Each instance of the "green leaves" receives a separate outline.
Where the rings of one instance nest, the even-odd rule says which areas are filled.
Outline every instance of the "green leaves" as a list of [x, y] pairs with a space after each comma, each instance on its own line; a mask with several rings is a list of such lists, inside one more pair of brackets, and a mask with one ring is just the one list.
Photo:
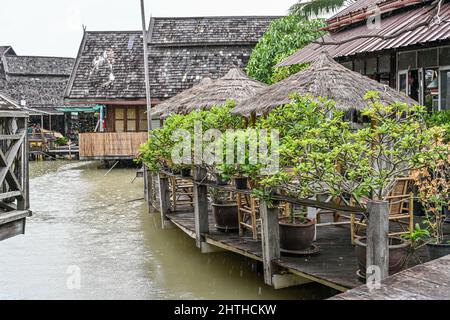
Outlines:
[[317, 30], [325, 25], [323, 20], [319, 19], [309, 21], [296, 15], [289, 15], [272, 22], [268, 30], [259, 42], [253, 51], [249, 62], [247, 66], [247, 71], [248, 75], [259, 81], [269, 84], [279, 81], [292, 74], [298, 72], [307, 65], [285, 67], [278, 69], [273, 67], [282, 60], [318, 38], [324, 32]]
[[[347, 195], [359, 202], [364, 198], [381, 199], [389, 194], [397, 178], [408, 174], [413, 170], [433, 163], [448, 156], [448, 151], [435, 143], [441, 140], [444, 132], [442, 128], [428, 126], [425, 120], [425, 108], [398, 103], [386, 105], [380, 102], [376, 92], [368, 92], [366, 97], [372, 104], [361, 112], [369, 119], [362, 129], [355, 130], [345, 121], [343, 112], [336, 110], [333, 101], [307, 96], [293, 95], [291, 103], [273, 110], [266, 119], [260, 119], [258, 123], [260, 127], [275, 128], [280, 131], [280, 162], [283, 167], [294, 168], [287, 173], [290, 179], [283, 179], [284, 186], [294, 195], [304, 197], [313, 197], [327, 190], [334, 195]], [[263, 178], [261, 184], [267, 187], [275, 187], [279, 180], [271, 178]]]
[[317, 16], [321, 14], [328, 14], [333, 12], [343, 7], [349, 6], [357, 0], [310, 0], [308, 1], [300, 0], [290, 8], [290, 12], [306, 18], [309, 18], [313, 16]]

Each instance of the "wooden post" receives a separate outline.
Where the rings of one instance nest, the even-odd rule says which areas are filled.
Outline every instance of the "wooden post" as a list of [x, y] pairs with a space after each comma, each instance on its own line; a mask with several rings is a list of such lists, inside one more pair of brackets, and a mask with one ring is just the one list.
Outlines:
[[23, 121], [24, 135], [23, 144], [21, 150], [22, 172], [22, 198], [17, 201], [17, 210], [30, 210], [29, 193], [29, 149], [28, 134], [27, 130], [28, 126], [28, 119], [24, 117]]
[[389, 243], [388, 239], [389, 225], [389, 205], [387, 201], [370, 201], [367, 206], [368, 220], [367, 237], [366, 262], [366, 277], [368, 281], [371, 276], [373, 279], [373, 273], [367, 272], [367, 268], [374, 266], [378, 266], [380, 273], [380, 281], [388, 277], [389, 261]]
[[160, 194], [160, 211], [162, 224], [162, 228], [164, 229], [168, 228], [168, 220], [166, 216], [170, 211], [170, 200], [169, 183], [168, 176], [161, 174], [158, 175]]
[[151, 171], [149, 170], [148, 169], [146, 165], [144, 165], [143, 173], [144, 177], [144, 191], [145, 193], [144, 198], [146, 199], [148, 206], [150, 214], [151, 213], [155, 212], [155, 209], [153, 205], [153, 200], [154, 202], [153, 195], [153, 179]]
[[262, 250], [264, 274], [264, 282], [268, 285], [273, 285], [273, 280], [272, 278], [276, 271], [276, 267], [273, 265], [272, 261], [280, 258], [280, 242], [279, 229], [278, 216], [279, 210], [278, 205], [274, 204], [270, 209], [265, 201], [261, 200], [260, 203], [261, 228], [262, 232]]
[[198, 248], [202, 248], [202, 244], [204, 240], [201, 234], [209, 232], [208, 202], [207, 191], [207, 186], [202, 185], [198, 185], [196, 182], [202, 181], [206, 176], [206, 170], [201, 167], [195, 167], [194, 172], [194, 210], [195, 222], [196, 240], [196, 244]]

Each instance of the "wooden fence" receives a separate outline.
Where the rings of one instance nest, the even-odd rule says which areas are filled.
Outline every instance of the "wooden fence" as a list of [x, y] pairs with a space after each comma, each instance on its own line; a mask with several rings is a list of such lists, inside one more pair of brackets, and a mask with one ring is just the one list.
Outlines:
[[111, 133], [83, 133], [79, 135], [79, 147], [80, 159], [132, 159], [138, 154], [140, 145], [144, 143], [148, 140], [148, 132], [113, 132]]

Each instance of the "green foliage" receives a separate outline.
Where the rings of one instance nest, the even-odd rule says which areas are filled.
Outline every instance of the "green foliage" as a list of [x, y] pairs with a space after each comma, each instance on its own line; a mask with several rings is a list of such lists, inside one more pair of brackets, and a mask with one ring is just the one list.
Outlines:
[[435, 111], [430, 114], [429, 115], [427, 119], [428, 124], [431, 126], [441, 126], [445, 128], [445, 140], [446, 142], [450, 142], [450, 110], [444, 110], [442, 111]]
[[410, 233], [402, 235], [402, 237], [406, 240], [410, 240], [414, 247], [414, 244], [418, 244], [424, 241], [430, 237], [430, 233], [428, 229], [424, 228], [421, 227], [420, 224], [416, 223], [414, 228]]
[[306, 1], [302, 0], [298, 0], [298, 3], [294, 4], [290, 9], [291, 13], [308, 18], [322, 14], [328, 14], [337, 11], [338, 9], [346, 7], [357, 1], [355, 0], [312, 0]]
[[64, 146], [68, 145], [69, 139], [65, 137], [59, 137], [55, 142], [56, 145], [60, 146]]
[[195, 124], [200, 122], [203, 133], [210, 129], [218, 129], [224, 132], [228, 129], [241, 128], [245, 127], [245, 119], [240, 116], [231, 114], [230, 111], [235, 105], [234, 101], [229, 101], [223, 106], [217, 106], [212, 108], [208, 111], [195, 111], [185, 115], [175, 114], [168, 117], [165, 122], [163, 127], [151, 131], [148, 142], [141, 146], [140, 152], [141, 152], [140, 158], [148, 167], [152, 171], [160, 171], [164, 166], [172, 167], [176, 169], [186, 168], [186, 165], [180, 165], [174, 166], [172, 160], [172, 151], [175, 145], [181, 141], [174, 139], [176, 131], [181, 130], [185, 130], [190, 133], [191, 139], [192, 150], [194, 150], [193, 144]]
[[280, 70], [276, 70], [275, 65], [283, 59], [315, 40], [323, 34], [324, 32], [317, 30], [325, 25], [323, 20], [319, 19], [309, 21], [297, 15], [289, 15], [289, 16], [281, 18], [272, 22], [268, 30], [254, 49], [247, 67], [247, 73], [253, 78], [268, 84], [271, 84], [276, 81], [297, 70], [302, 67], [283, 68]]
[[325, 189], [335, 196], [349, 196], [358, 203], [364, 198], [381, 199], [389, 194], [398, 178], [407, 174], [411, 170], [422, 167], [434, 162], [445, 154], [444, 148], [440, 148], [434, 144], [443, 134], [442, 128], [437, 127], [429, 128], [425, 121], [426, 112], [423, 107], [397, 103], [386, 105], [380, 103], [376, 92], [369, 92], [365, 98], [371, 101], [371, 106], [363, 110], [362, 114], [368, 118], [372, 126], [368, 125], [359, 130], [353, 130], [349, 123], [345, 121], [343, 112], [336, 109], [333, 101], [298, 95], [293, 96], [292, 103], [276, 109], [269, 114], [267, 118], [260, 121], [259, 126], [277, 128], [280, 132], [280, 158], [281, 166], [286, 169], [275, 176], [262, 179], [261, 184], [266, 188], [277, 186], [282, 187], [294, 196], [305, 198], [321, 194]]

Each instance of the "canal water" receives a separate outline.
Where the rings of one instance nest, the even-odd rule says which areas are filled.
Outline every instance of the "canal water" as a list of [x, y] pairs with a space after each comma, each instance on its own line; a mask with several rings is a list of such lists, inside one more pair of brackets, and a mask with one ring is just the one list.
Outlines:
[[30, 169], [31, 173], [30, 190], [33, 216], [27, 220], [26, 234], [0, 242], [0, 299], [318, 299], [330, 296], [333, 292], [323, 287], [313, 284], [281, 290], [275, 290], [265, 285], [255, 262], [243, 257], [230, 253], [201, 254], [196, 248], [193, 240], [177, 229], [161, 230], [159, 214], [150, 214], [142, 198], [143, 182], [141, 178], [132, 182], [136, 171], [131, 169], [115, 169], [105, 176], [107, 170], [97, 169], [98, 163], [64, 162], [33, 162]]

